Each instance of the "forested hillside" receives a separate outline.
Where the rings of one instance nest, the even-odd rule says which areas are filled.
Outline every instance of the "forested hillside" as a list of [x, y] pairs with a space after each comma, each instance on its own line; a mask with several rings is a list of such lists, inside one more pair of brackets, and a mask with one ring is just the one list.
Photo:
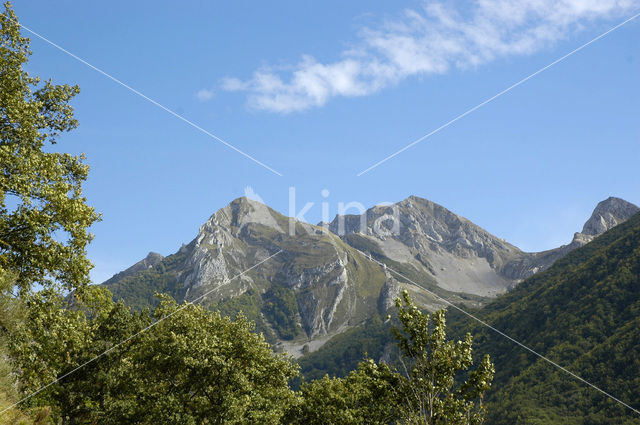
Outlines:
[[[479, 311], [477, 315], [493, 326], [586, 380], [637, 409], [640, 405], [640, 216], [636, 215], [628, 221], [602, 235], [586, 246], [573, 252], [557, 262], [548, 270], [525, 281], [514, 290]], [[490, 424], [640, 424], [640, 415], [627, 408], [466, 316], [451, 324], [459, 333], [470, 331], [475, 336], [481, 352], [490, 353], [496, 364], [495, 390], [489, 394]]]

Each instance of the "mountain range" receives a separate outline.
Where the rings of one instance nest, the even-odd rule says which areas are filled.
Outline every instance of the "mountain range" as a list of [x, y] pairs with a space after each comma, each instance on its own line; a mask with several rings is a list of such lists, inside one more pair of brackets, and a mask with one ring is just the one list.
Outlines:
[[[215, 213], [201, 226], [195, 239], [167, 257], [154, 253], [103, 283], [115, 296], [136, 308], [143, 308], [155, 304], [155, 292], [169, 293], [179, 301], [195, 299], [206, 293], [204, 304], [232, 315], [242, 311], [275, 347], [298, 356], [305, 350], [314, 351], [332, 337], [387, 311], [402, 288], [406, 288], [422, 307], [432, 311], [444, 305], [440, 297], [457, 304], [479, 309], [497, 296], [511, 290], [525, 279], [547, 269], [559, 259], [634, 215], [640, 208], [619, 198], [608, 198], [597, 205], [592, 215], [569, 244], [547, 251], [534, 253], [526, 252], [484, 230], [470, 221], [429, 200], [413, 196], [393, 205], [372, 207], [361, 215], [337, 216], [332, 222], [313, 225], [287, 217], [259, 202], [245, 197], [237, 199]], [[418, 285], [400, 279], [386, 267], [406, 276]], [[243, 272], [274, 254], [273, 258], [247, 272]]]

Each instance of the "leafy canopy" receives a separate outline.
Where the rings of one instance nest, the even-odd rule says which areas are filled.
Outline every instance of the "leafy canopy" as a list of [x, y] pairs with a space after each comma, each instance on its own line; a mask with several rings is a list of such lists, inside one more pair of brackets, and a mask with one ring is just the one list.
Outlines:
[[473, 364], [472, 351], [472, 337], [468, 332], [464, 340], [455, 342], [446, 339], [445, 311], [441, 310], [429, 315], [420, 311], [410, 298], [408, 292], [404, 289], [401, 299], [396, 299], [397, 314], [403, 328], [394, 330], [402, 356], [401, 360], [407, 374], [401, 378], [400, 390], [403, 394], [399, 407], [405, 423], [430, 425], [443, 424], [457, 424], [474, 425], [483, 423], [485, 415], [483, 400], [485, 392], [490, 388], [494, 372], [494, 367], [488, 355], [484, 356], [477, 369], [469, 373], [466, 380], [458, 384], [459, 373], [467, 370]]
[[30, 76], [23, 68], [30, 56], [29, 39], [21, 36], [19, 24], [10, 2], [6, 2], [4, 12], [0, 14], [0, 268], [15, 274], [17, 287], [22, 291], [28, 291], [36, 282], [44, 286], [60, 284], [66, 289], [73, 289], [86, 285], [91, 264], [85, 257], [85, 248], [92, 236], [87, 230], [100, 216], [86, 204], [81, 185], [87, 178], [88, 166], [82, 162], [85, 158], [64, 153], [46, 152], [46, 145], [55, 144], [60, 134], [72, 130], [78, 125], [69, 102], [79, 91], [78, 86], [54, 85], [50, 80], [41, 83], [40, 78]]
[[[235, 321], [191, 304], [181, 306], [165, 295], [151, 315], [146, 311], [134, 313], [122, 303], [112, 302], [110, 291], [91, 285], [83, 293], [74, 309], [63, 308], [65, 300], [48, 288], [29, 297], [26, 321], [13, 335], [10, 353], [15, 360], [23, 393], [28, 394], [59, 378], [64, 377], [28, 400], [27, 407], [51, 406], [52, 418], [67, 423], [96, 423], [109, 424], [132, 423], [167, 423], [191, 425], [206, 423], [235, 424], [277, 424], [295, 397], [287, 382], [297, 374], [297, 368], [287, 357], [275, 354], [261, 336], [252, 332], [252, 324], [240, 315]], [[112, 346], [111, 351], [88, 363]], [[157, 325], [140, 332], [158, 319]], [[120, 340], [127, 343], [114, 347]]]
[[13, 364], [9, 361], [10, 357], [9, 345], [11, 340], [10, 334], [24, 319], [25, 307], [21, 301], [15, 298], [11, 292], [14, 286], [13, 277], [0, 268], [0, 423], [4, 424], [29, 425], [43, 425], [48, 422], [48, 408], [38, 408], [23, 412], [16, 404], [21, 398], [16, 381], [16, 376]]
[[291, 424], [366, 424], [467, 425], [478, 425], [484, 423], [485, 413], [483, 399], [492, 382], [494, 369], [489, 357], [485, 355], [476, 370], [468, 371], [473, 364], [471, 335], [467, 334], [464, 340], [455, 342], [446, 338], [445, 311], [441, 310], [431, 315], [421, 312], [404, 290], [401, 299], [396, 300], [400, 328], [393, 328], [401, 354], [400, 362], [404, 367], [404, 373], [399, 373], [392, 367], [369, 359], [361, 362], [357, 370], [342, 378], [324, 378], [302, 384], [300, 394], [302, 401], [292, 407], [287, 417]]
[[299, 392], [301, 400], [298, 405], [294, 405], [289, 414], [289, 423], [304, 425], [366, 425], [385, 425], [394, 423], [398, 415], [397, 398], [399, 394], [396, 390], [400, 380], [400, 376], [384, 363], [379, 364], [369, 359], [360, 363], [357, 370], [351, 372], [344, 378], [331, 378], [327, 376], [309, 383], [303, 383]]

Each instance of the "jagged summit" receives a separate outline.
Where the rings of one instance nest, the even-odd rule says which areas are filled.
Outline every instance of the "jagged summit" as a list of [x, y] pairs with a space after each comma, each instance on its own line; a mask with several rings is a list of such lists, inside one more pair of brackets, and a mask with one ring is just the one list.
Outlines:
[[225, 214], [229, 216], [234, 221], [242, 221], [246, 216], [250, 216], [258, 211], [264, 213], [268, 213], [268, 215], [281, 215], [263, 203], [244, 196], [235, 199], [226, 206], [212, 214], [211, 218], [218, 216], [219, 217]]
[[583, 229], [581, 233], [590, 236], [596, 236], [604, 232], [625, 221], [635, 214], [640, 212], [640, 208], [632, 203], [616, 197], [610, 197], [597, 205], [588, 221], [584, 225]]
[[201, 231], [214, 223], [218, 225], [241, 228], [250, 223], [259, 224], [273, 228], [281, 232], [284, 231], [282, 224], [284, 216], [260, 202], [244, 196], [236, 199], [231, 202], [225, 207], [219, 210], [211, 216], [207, 222], [201, 227]]

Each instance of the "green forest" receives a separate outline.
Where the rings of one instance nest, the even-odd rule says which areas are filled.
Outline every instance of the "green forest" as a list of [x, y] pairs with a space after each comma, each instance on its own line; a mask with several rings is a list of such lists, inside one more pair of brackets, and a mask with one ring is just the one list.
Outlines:
[[[82, 190], [90, 172], [84, 157], [51, 151], [61, 135], [78, 127], [71, 102], [81, 88], [34, 76], [25, 71], [32, 51], [9, 1], [0, 15], [0, 355], [0, 422], [10, 424], [409, 424], [421, 425], [584, 424], [640, 424], [640, 352], [640, 214], [615, 227], [483, 307], [472, 311], [449, 308], [429, 313], [420, 309], [406, 290], [401, 291], [389, 316], [376, 315], [331, 339], [319, 349], [297, 359], [273, 349], [275, 339], [292, 341], [306, 331], [299, 326], [300, 309], [293, 290], [276, 282], [263, 292], [254, 289], [216, 302], [184, 302], [184, 289], [170, 268], [183, 260], [179, 251], [153, 267], [109, 285], [92, 285], [88, 276], [92, 266], [85, 251], [92, 238], [89, 228], [103, 217], [87, 203]], [[618, 401], [598, 388], [616, 395]]]

